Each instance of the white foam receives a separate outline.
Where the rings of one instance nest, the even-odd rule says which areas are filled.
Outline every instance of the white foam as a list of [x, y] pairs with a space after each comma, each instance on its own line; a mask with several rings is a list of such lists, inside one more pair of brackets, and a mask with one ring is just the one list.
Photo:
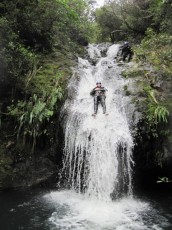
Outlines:
[[[63, 191], [59, 192], [52, 192], [44, 197], [45, 199], [56, 207], [57, 211], [53, 212], [49, 220], [51, 222], [61, 229], [65, 230], [67, 229], [84, 230], [88, 229], [93, 230], [115, 229], [122, 230], [151, 230], [142, 222], [142, 213], [149, 211], [150, 207], [147, 203], [132, 199], [127, 197], [117, 201], [113, 202], [105, 202], [98, 200], [94, 199], [90, 199], [84, 195], [78, 194], [73, 191]], [[62, 214], [59, 214], [59, 210]]]

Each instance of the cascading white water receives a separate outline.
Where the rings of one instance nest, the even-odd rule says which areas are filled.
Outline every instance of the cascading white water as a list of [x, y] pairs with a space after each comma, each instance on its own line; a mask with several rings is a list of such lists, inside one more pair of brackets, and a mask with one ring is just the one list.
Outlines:
[[[101, 57], [101, 51], [106, 48], [103, 46], [99, 46], [89, 45], [88, 50], [90, 61], [97, 62], [96, 66], [91, 65], [89, 61], [79, 58], [78, 63], [78, 67], [71, 80], [69, 87], [69, 93], [76, 91], [76, 95], [67, 101], [64, 107], [65, 112], [67, 108], [67, 118], [65, 121], [65, 134], [64, 165], [63, 170], [68, 181], [68, 185], [72, 188], [80, 192], [84, 190], [86, 195], [107, 201], [111, 200], [111, 197], [118, 197], [122, 194], [132, 194], [132, 172], [131, 168], [132, 164], [132, 152], [133, 142], [126, 114], [126, 103], [128, 103], [128, 98], [123, 96], [123, 88], [125, 84], [125, 80], [120, 77], [121, 69], [114, 61], [114, 57], [115, 57], [120, 46], [116, 45], [113, 45], [108, 48], [106, 57]], [[101, 81], [103, 86], [107, 88], [106, 103], [108, 116], [102, 114], [102, 109], [100, 105], [97, 116], [95, 118], [90, 115], [93, 113], [93, 98], [90, 94], [90, 92], [95, 86], [97, 80]]]
[[[46, 202], [45, 207], [53, 207], [52, 212], [47, 221], [47, 229], [58, 230], [134, 230], [157, 230], [172, 229], [168, 219], [160, 214], [158, 205], [158, 212], [146, 201], [141, 201], [135, 197], [127, 195], [132, 194], [132, 152], [133, 142], [129, 126], [134, 125], [131, 122], [134, 108], [130, 103], [130, 98], [124, 95], [124, 88], [126, 81], [120, 75], [123, 66], [118, 66], [114, 61], [114, 57], [118, 49], [117, 45], [108, 46], [102, 45], [89, 45], [88, 52], [90, 57], [87, 61], [79, 58], [78, 68], [76, 68], [69, 85], [68, 100], [65, 104], [62, 115], [65, 126], [65, 140], [63, 176], [61, 181], [64, 183], [66, 175], [67, 184], [70, 190], [62, 190], [62, 185], [59, 191], [51, 192], [44, 196]], [[103, 85], [108, 89], [106, 101], [108, 116], [102, 114], [102, 109], [100, 105], [98, 114], [95, 118], [90, 115], [93, 113], [93, 98], [88, 94], [95, 85], [97, 79], [102, 81]], [[101, 53], [105, 56], [105, 50], [109, 46], [106, 57], [101, 58]], [[111, 200], [111, 197], [117, 198], [122, 195], [126, 195], [120, 199], [115, 199]], [[125, 68], [130, 65], [128, 63]], [[85, 191], [79, 194], [78, 192]]]

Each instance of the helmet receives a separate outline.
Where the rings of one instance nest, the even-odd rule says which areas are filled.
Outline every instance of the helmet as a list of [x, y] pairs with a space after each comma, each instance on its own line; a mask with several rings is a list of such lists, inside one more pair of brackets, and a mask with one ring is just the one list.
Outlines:
[[96, 84], [101, 84], [101, 82], [99, 81], [97, 81]]
[[126, 41], [125, 40], [124, 45], [128, 45], [129, 43], [130, 42]]

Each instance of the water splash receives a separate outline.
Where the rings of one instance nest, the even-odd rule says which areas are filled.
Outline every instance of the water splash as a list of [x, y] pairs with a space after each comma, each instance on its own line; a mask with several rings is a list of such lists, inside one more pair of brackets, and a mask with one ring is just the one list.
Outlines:
[[49, 219], [49, 221], [52, 225], [51, 229], [61, 229], [66, 230], [70, 229], [77, 230], [129, 230], [164, 230], [171, 229], [171, 224], [167, 216], [161, 214], [159, 206], [157, 204], [157, 210], [149, 203], [139, 199], [134, 199], [130, 197], [125, 197], [112, 202], [106, 202], [96, 199], [86, 199], [83, 194], [79, 194], [75, 192], [70, 190], [71, 191], [64, 191], [52, 192], [44, 196], [44, 198], [46, 201], [46, 206], [52, 205], [54, 207], [54, 211]]
[[[108, 201], [113, 197], [118, 197], [124, 194], [132, 195], [132, 172], [131, 168], [132, 164], [132, 152], [133, 142], [126, 114], [125, 107], [129, 99], [123, 96], [123, 88], [125, 84], [125, 80], [120, 77], [121, 69], [114, 61], [114, 57], [116, 56], [119, 46], [115, 45], [109, 46], [106, 57], [100, 57], [104, 46], [99, 46], [89, 45], [88, 52], [90, 55], [90, 60], [96, 59], [97, 63], [96, 66], [91, 65], [89, 61], [79, 58], [78, 63], [78, 67], [69, 85], [69, 94], [71, 94], [73, 98], [68, 100], [65, 105], [63, 112], [67, 110], [67, 118], [65, 122], [65, 137], [64, 160], [64, 164], [63, 171], [67, 180], [67, 184], [73, 189], [79, 192], [84, 191], [87, 196], [95, 197], [101, 200]], [[92, 88], [95, 87], [96, 80], [100, 80], [104, 86], [108, 89], [106, 101], [108, 116], [102, 115], [102, 109], [100, 106], [96, 118], [92, 118], [93, 108], [93, 99], [89, 94]], [[77, 92], [75, 96], [73, 91]]]

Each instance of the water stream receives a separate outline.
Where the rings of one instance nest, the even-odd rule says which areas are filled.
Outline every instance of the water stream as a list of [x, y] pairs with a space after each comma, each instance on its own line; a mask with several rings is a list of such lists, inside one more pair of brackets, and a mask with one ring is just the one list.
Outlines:
[[[65, 146], [64, 169], [66, 176], [68, 185], [80, 193], [83, 189], [85, 194], [101, 200], [107, 201], [111, 200], [111, 196], [119, 197], [124, 193], [131, 195], [132, 193], [132, 172], [131, 168], [132, 162], [132, 150], [133, 142], [126, 114], [126, 105], [129, 99], [122, 95], [125, 83], [124, 79], [120, 77], [121, 68], [114, 62], [114, 58], [116, 55], [119, 48], [118, 45], [113, 45], [108, 48], [106, 57], [101, 57], [101, 47], [90, 45], [88, 50], [90, 61], [97, 59], [97, 66], [91, 65], [89, 61], [79, 58], [79, 63], [75, 73], [69, 85], [69, 91], [75, 91], [77, 92], [74, 98], [67, 101], [65, 105], [67, 109], [67, 118], [65, 122]], [[107, 87], [106, 99], [107, 113], [110, 115], [103, 115], [101, 106], [100, 106], [96, 117], [90, 116], [93, 112], [93, 98], [90, 94], [91, 89], [95, 86], [97, 81], [101, 81], [103, 86]], [[76, 76], [79, 77], [79, 82], [76, 84]]]

